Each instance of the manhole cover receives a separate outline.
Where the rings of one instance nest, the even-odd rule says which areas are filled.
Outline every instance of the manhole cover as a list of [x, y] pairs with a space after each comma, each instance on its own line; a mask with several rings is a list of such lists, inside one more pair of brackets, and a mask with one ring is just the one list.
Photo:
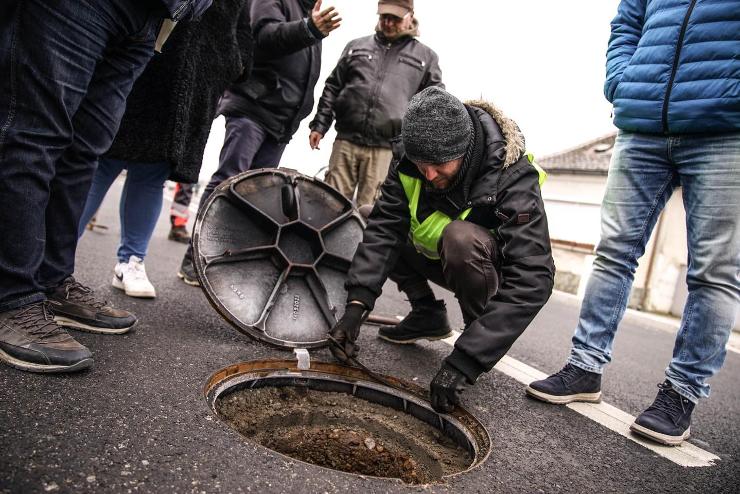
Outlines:
[[294, 459], [333, 469], [356, 474], [397, 479], [413, 484], [427, 484], [470, 470], [485, 460], [490, 450], [490, 439], [484, 427], [469, 413], [459, 408], [449, 415], [442, 415], [433, 411], [424, 398], [422, 389], [393, 378], [387, 378], [395, 387], [376, 383], [363, 370], [314, 361], [310, 370], [297, 370], [294, 361], [281, 361], [243, 362], [221, 370], [210, 379], [205, 391], [210, 407], [220, 419], [254, 442]]
[[310, 348], [326, 345], [328, 331], [342, 315], [347, 296], [344, 284], [351, 260], [363, 234], [363, 223], [350, 201], [325, 183], [289, 169], [261, 169], [243, 173], [227, 180], [218, 186], [200, 210], [193, 232], [194, 264], [203, 289], [208, 299], [218, 312], [240, 331], [262, 341], [286, 348]]

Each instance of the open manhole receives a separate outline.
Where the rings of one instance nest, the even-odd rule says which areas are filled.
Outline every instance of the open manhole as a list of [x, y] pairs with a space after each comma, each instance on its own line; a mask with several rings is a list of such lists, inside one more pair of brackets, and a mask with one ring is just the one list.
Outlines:
[[377, 383], [370, 374], [360, 369], [313, 361], [309, 370], [299, 370], [294, 360], [271, 360], [240, 363], [225, 368], [213, 375], [206, 385], [205, 392], [209, 405], [218, 418], [252, 441], [294, 459], [328, 468], [361, 475], [398, 479], [409, 484], [425, 484], [441, 481], [448, 477], [468, 471], [484, 461], [490, 452], [490, 439], [483, 425], [469, 413], [459, 407], [450, 414], [439, 414], [430, 407], [421, 388], [385, 375], [386, 384]]

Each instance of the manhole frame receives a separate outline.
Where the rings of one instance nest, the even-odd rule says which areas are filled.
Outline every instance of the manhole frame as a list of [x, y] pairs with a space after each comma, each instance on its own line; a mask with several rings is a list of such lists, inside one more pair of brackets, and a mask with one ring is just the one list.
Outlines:
[[[283, 379], [287, 378], [334, 381], [353, 385], [353, 391], [358, 386], [401, 398], [436, 415], [439, 419], [439, 426], [430, 423], [415, 415], [416, 419], [428, 424], [444, 434], [444, 419], [464, 435], [472, 447], [473, 460], [469, 467], [464, 470], [443, 476], [439, 479], [426, 485], [441, 483], [472, 471], [488, 460], [491, 450], [491, 438], [485, 426], [468, 411], [458, 406], [449, 414], [440, 414], [433, 410], [428, 402], [426, 390], [416, 385], [391, 376], [382, 376], [391, 386], [380, 383], [363, 369], [312, 360], [310, 369], [304, 370], [298, 369], [296, 360], [270, 360], [246, 361], [230, 365], [217, 371], [209, 378], [204, 387], [204, 396], [210, 411], [221, 424], [234, 431], [222, 418], [216, 410], [216, 402], [221, 395], [249, 381], [256, 382], [261, 379]], [[303, 461], [289, 456], [269, 448], [240, 434], [248, 442], [290, 460], [340, 473], [396, 482], [411, 488], [419, 484], [408, 484], [397, 478], [389, 477], [379, 477], [342, 471]], [[410, 413], [404, 405], [403, 413]]]

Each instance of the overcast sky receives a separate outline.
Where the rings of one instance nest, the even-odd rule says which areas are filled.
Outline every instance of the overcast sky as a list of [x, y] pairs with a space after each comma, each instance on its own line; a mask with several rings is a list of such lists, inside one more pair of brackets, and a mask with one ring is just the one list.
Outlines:
[[[615, 130], [611, 122], [611, 107], [602, 94], [606, 48], [610, 30], [610, 22], [616, 12], [618, 0], [457, 0], [453, 1], [415, 0], [415, 9], [421, 32], [419, 39], [437, 52], [447, 90], [463, 100], [482, 97], [492, 102], [517, 121], [526, 138], [528, 150], [539, 156], [554, 153]], [[324, 0], [323, 7], [334, 5], [343, 19], [342, 25], [323, 41], [322, 71], [315, 92], [317, 103], [326, 79], [346, 43], [353, 39], [371, 34], [377, 21], [377, 2], [372, 0]], [[314, 112], [304, 121], [286, 150], [280, 166], [292, 168], [311, 175], [327, 164], [334, 136], [333, 127], [322, 142], [320, 151], [311, 151], [308, 145], [308, 124]], [[215, 168], [223, 138], [223, 118], [218, 118], [207, 147], [202, 178], [209, 177]]]

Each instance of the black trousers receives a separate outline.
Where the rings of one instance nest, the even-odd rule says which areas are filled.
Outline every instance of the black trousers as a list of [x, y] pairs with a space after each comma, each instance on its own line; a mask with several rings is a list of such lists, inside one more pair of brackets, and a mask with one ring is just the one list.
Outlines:
[[499, 256], [495, 238], [487, 229], [473, 223], [457, 220], [449, 224], [444, 231], [439, 246], [440, 260], [432, 260], [417, 252], [410, 242], [402, 246], [400, 256], [389, 278], [397, 283], [399, 290], [405, 293], [413, 305], [414, 301], [432, 294], [429, 281], [453, 292], [458, 300], [466, 326], [484, 312], [488, 303], [497, 293], [500, 279], [498, 268]]

